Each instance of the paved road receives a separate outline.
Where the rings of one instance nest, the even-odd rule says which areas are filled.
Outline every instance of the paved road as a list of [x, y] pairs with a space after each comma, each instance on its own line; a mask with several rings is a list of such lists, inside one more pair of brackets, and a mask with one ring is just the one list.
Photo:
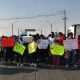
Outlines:
[[0, 80], [75, 80], [80, 80], [80, 69], [73, 69], [75, 68], [71, 69], [73, 68], [65, 69], [54, 69], [50, 67], [44, 67], [46, 66], [43, 67], [41, 66], [37, 68], [36, 75], [36, 79], [35, 78], [35, 71], [33, 67], [26, 66], [24, 67], [10, 66], [11, 65], [6, 66], [4, 65], [0, 65]]

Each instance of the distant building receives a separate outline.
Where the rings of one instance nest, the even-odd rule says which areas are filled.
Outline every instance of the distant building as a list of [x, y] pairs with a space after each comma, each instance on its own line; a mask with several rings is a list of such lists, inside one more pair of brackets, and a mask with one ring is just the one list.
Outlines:
[[78, 37], [79, 34], [80, 36], [80, 24], [75, 24], [71, 26], [70, 26], [67, 32], [70, 33], [68, 32], [72, 32], [74, 35], [74, 37]]
[[30, 35], [27, 33], [30, 33], [31, 35], [31, 33], [36, 31], [36, 29], [24, 29], [23, 33], [20, 35]]

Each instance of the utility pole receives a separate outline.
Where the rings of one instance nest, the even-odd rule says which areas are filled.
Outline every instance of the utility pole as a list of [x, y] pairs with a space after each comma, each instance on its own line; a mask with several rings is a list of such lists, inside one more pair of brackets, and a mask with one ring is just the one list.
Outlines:
[[66, 11], [64, 10], [63, 14], [64, 12], [64, 19], [63, 17], [64, 23], [64, 33], [66, 37], [66, 19], [67, 19], [66, 15]]

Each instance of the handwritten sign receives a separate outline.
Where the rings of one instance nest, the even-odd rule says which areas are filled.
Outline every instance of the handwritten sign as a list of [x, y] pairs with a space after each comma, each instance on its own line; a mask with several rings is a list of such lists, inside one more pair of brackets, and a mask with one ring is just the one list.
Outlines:
[[62, 56], [64, 53], [64, 46], [54, 44], [53, 43], [50, 47], [51, 54], [54, 55], [58, 55]]
[[25, 46], [21, 45], [23, 44], [16, 43], [13, 49], [13, 51], [14, 51], [20, 54], [20, 55], [24, 55], [23, 54], [25, 50]]
[[2, 38], [2, 47], [13, 47], [14, 45], [14, 38], [12, 37], [8, 38]]
[[28, 50], [29, 54], [36, 52], [37, 48], [37, 43], [33, 41], [32, 43], [28, 44]]
[[39, 39], [38, 42], [38, 48], [41, 49], [47, 49], [49, 44], [49, 41], [45, 39]]
[[67, 39], [69, 40], [64, 40], [63, 42], [65, 49], [69, 50], [74, 49], [78, 49], [78, 40], [76, 39], [70, 39], [72, 40]]
[[22, 39], [23, 39], [23, 43], [31, 43], [33, 39], [33, 37], [29, 36], [23, 36]]

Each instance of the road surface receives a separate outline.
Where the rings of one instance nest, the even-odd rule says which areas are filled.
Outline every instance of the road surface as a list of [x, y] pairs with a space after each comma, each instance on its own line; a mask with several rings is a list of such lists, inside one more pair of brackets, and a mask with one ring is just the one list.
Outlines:
[[54, 69], [51, 67], [47, 67], [45, 66], [41, 67], [43, 66], [38, 66], [37, 70], [35, 72], [34, 67], [26, 66], [22, 67], [18, 67], [15, 65], [7, 65], [7, 66], [0, 64], [0, 80], [80, 80], [80, 69], [75, 68], [77, 69], [72, 68], [74, 69], [70, 68], [66, 69], [64, 68], [58, 69]]

